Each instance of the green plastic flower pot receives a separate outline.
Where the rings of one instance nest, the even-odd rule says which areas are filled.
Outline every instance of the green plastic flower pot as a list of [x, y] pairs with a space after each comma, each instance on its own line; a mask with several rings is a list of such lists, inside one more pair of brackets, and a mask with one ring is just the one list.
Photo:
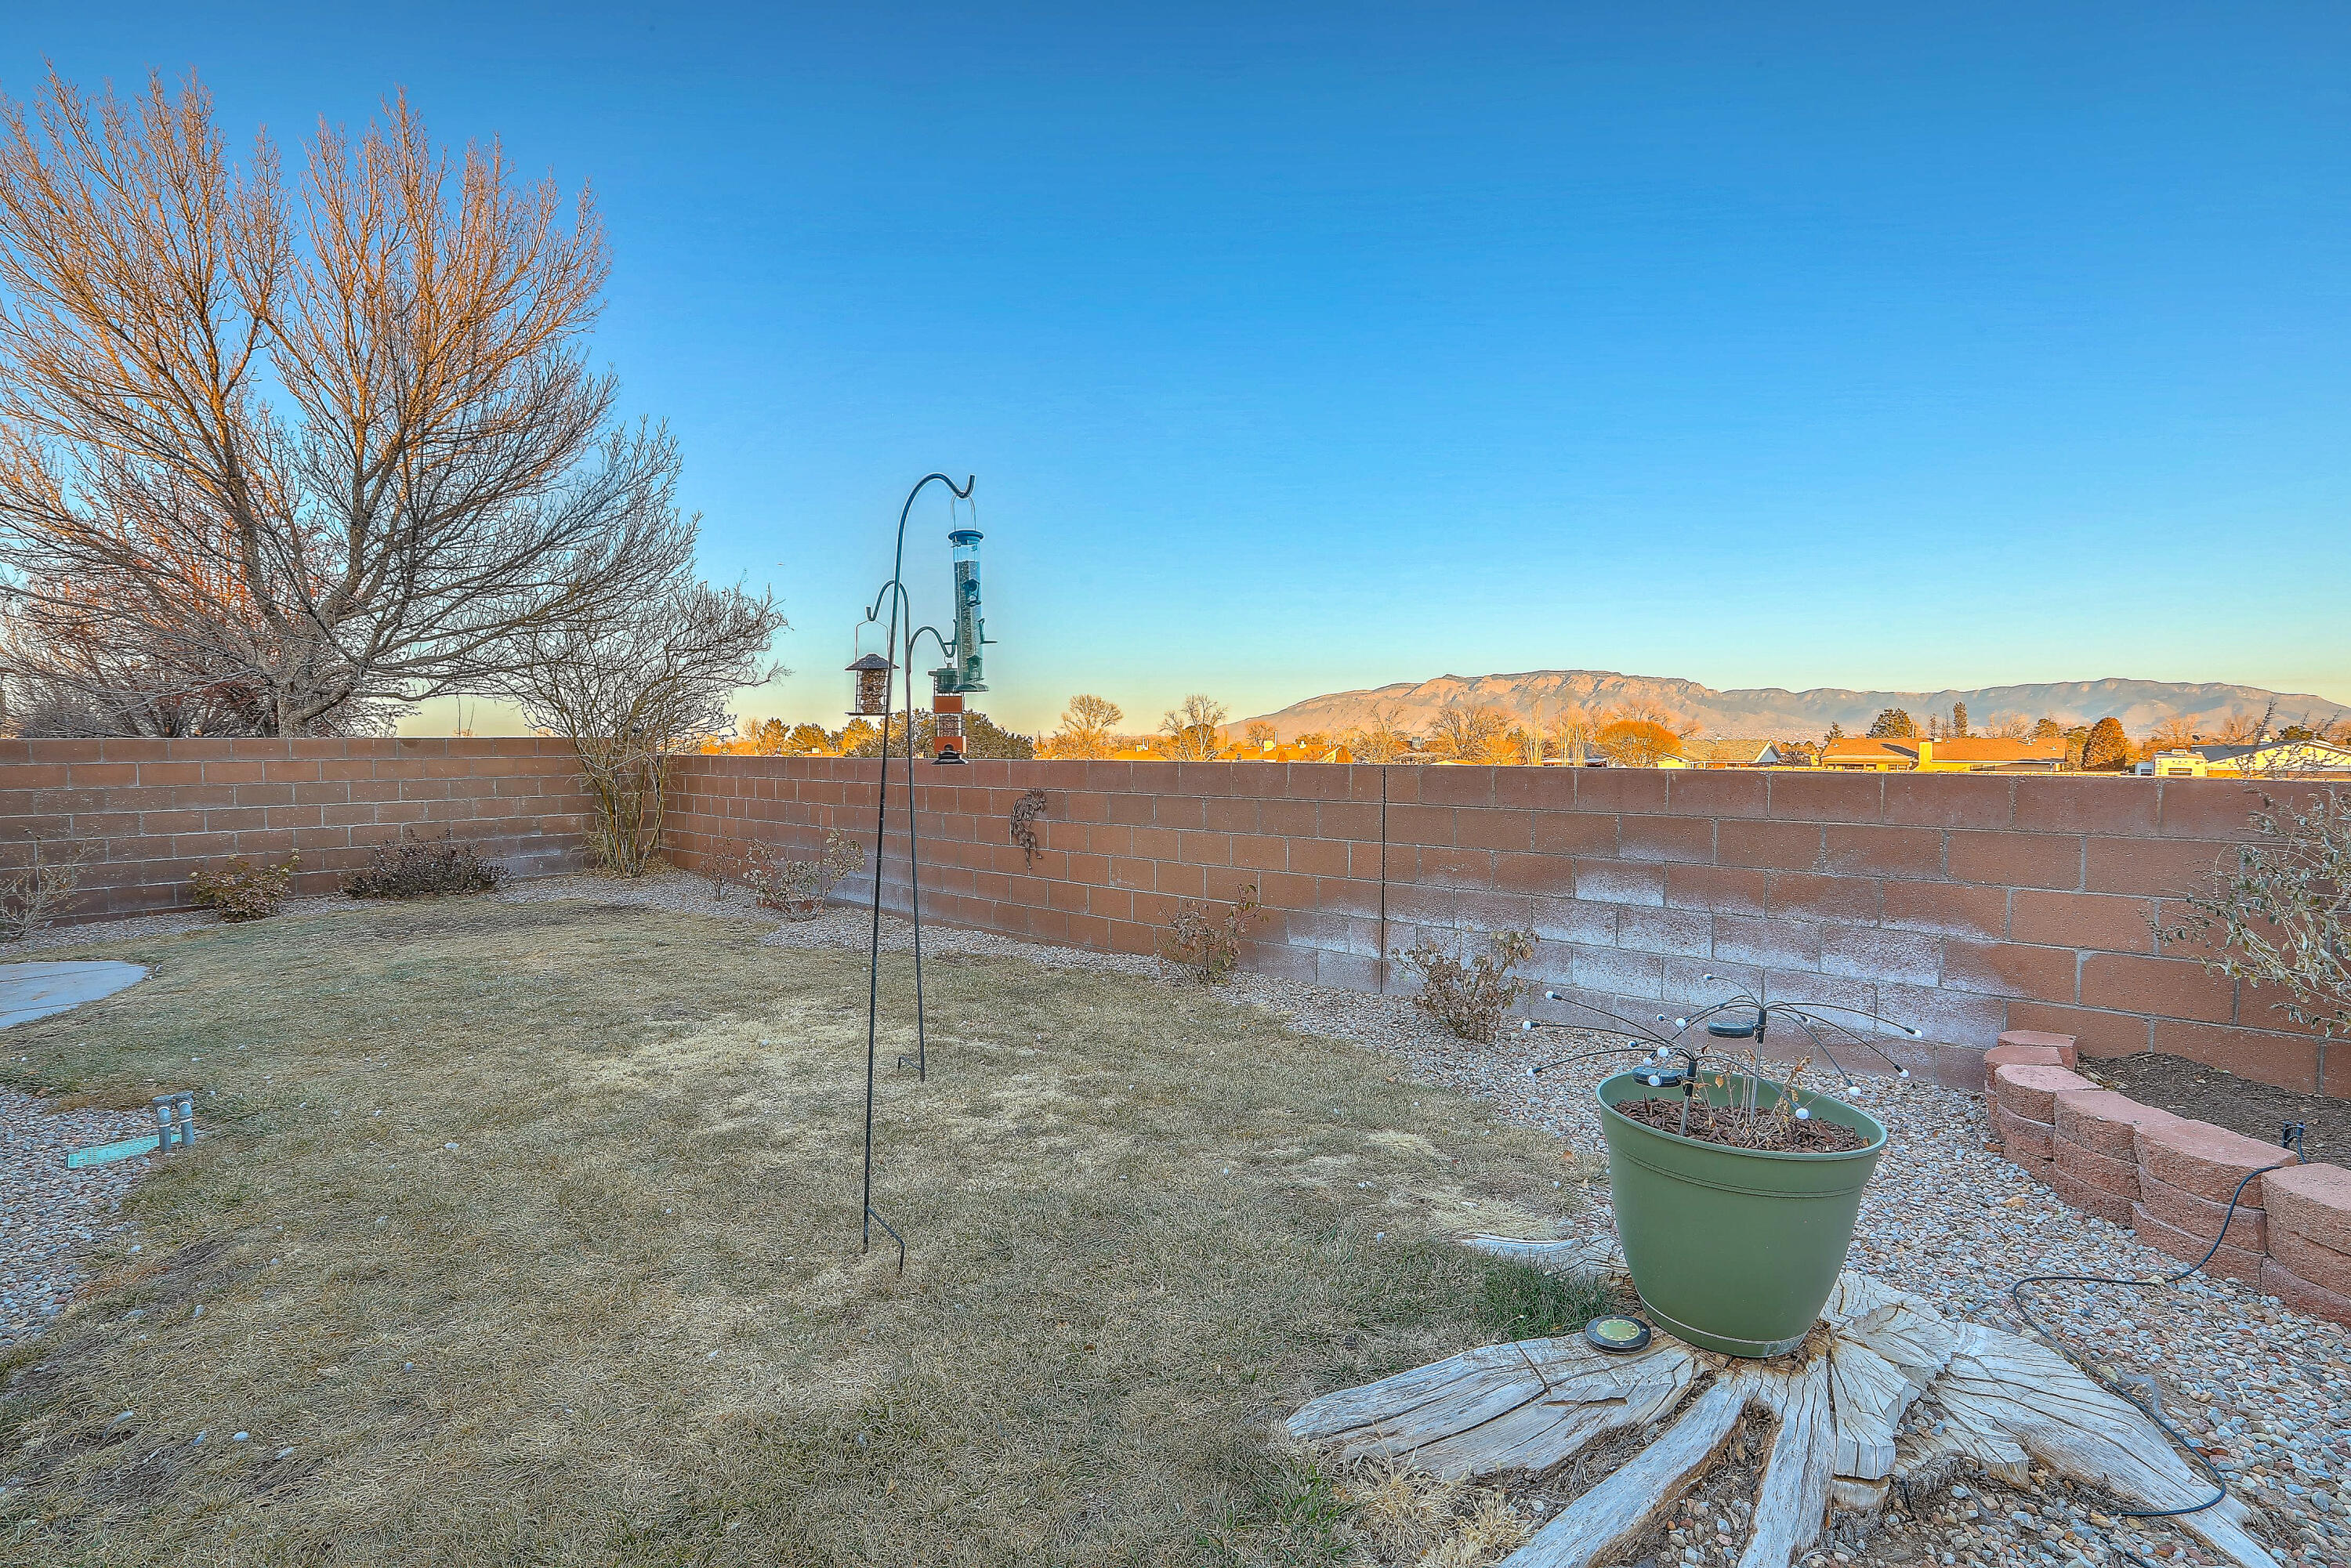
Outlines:
[[[1679, 1087], [1653, 1088], [1626, 1072], [1605, 1079], [1597, 1089], [1620, 1238], [1635, 1286], [1657, 1325], [1692, 1344], [1740, 1357], [1768, 1357], [1793, 1349], [1812, 1328], [1847, 1256], [1862, 1193], [1886, 1147], [1886, 1129], [1865, 1113], [1828, 1096], [1802, 1092], [1799, 1100], [1813, 1116], [1850, 1126], [1865, 1141], [1862, 1149], [1837, 1153], [1782, 1153], [1744, 1150], [1659, 1131], [1619, 1114], [1614, 1104], [1631, 1099], [1682, 1101]], [[1750, 1080], [1741, 1074], [1702, 1073], [1699, 1091], [1717, 1106], [1746, 1095]], [[1767, 1081], [1757, 1089], [1762, 1107], [1777, 1103], [1778, 1089]]]

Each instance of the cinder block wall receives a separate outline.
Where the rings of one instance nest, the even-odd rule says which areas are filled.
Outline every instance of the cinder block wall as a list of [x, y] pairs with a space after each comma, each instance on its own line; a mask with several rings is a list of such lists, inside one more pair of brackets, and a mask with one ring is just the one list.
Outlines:
[[38, 835], [49, 849], [77, 843], [90, 853], [74, 919], [188, 906], [190, 873], [234, 856], [275, 861], [298, 852], [298, 894], [326, 893], [377, 843], [409, 827], [436, 835], [447, 827], [523, 874], [578, 865], [587, 800], [578, 792], [569, 745], [532, 737], [486, 738], [92, 740], [0, 741], [0, 864], [19, 864], [27, 835]]
[[[1721, 977], [1772, 994], [1876, 1009], [1926, 1032], [1907, 1055], [1953, 1085], [1980, 1088], [1982, 1049], [2009, 1028], [2071, 1033], [2093, 1057], [2158, 1049], [2284, 1087], [2351, 1094], [2351, 1055], [2293, 1028], [2260, 997], [2158, 943], [2155, 926], [2177, 920], [2176, 894], [2208, 876], [2243, 834], [2257, 792], [2233, 780], [1242, 764], [979, 762], [956, 769], [914, 767], [925, 912], [941, 919], [1058, 943], [1146, 952], [1183, 899], [1226, 899], [1255, 882], [1271, 910], [1247, 957], [1254, 969], [1349, 988], [1405, 989], [1406, 978], [1382, 959], [1428, 928], [1520, 926], [1537, 935], [1537, 978], [1620, 1009], [1682, 1007], [1719, 997]], [[812, 849], [829, 829], [872, 840], [876, 766], [872, 760], [697, 757], [683, 761], [670, 820], [671, 857], [691, 866], [719, 837], [749, 835]], [[904, 762], [894, 769], [884, 902], [905, 907]], [[1032, 788], [1047, 796], [1033, 864], [1008, 839], [1011, 807]]]

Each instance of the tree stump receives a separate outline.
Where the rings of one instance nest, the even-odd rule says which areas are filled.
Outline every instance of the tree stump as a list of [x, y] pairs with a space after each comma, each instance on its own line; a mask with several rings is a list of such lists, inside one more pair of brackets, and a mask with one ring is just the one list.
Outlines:
[[[1832, 1509], [1874, 1514], [1896, 1483], [1936, 1484], [1964, 1465], [2021, 1486], [2032, 1461], [2142, 1508], [2172, 1508], [2199, 1502], [2210, 1490], [2139, 1410], [2106, 1393], [2057, 1353], [2015, 1335], [1946, 1320], [1923, 1300], [1850, 1270], [1841, 1275], [1814, 1332], [1793, 1354], [1764, 1361], [1720, 1356], [1657, 1332], [1641, 1351], [1611, 1354], [1575, 1335], [1488, 1346], [1309, 1403], [1285, 1423], [1293, 1438], [1334, 1449], [1345, 1459], [1379, 1458], [1453, 1479], [1547, 1470], [1607, 1434], [1630, 1430], [1649, 1434], [1638, 1454], [1560, 1511], [1499, 1568], [1582, 1568], [1618, 1559], [1715, 1463], [1746, 1411], [1760, 1408], [1776, 1417], [1756, 1490], [1752, 1527], [1739, 1568], [1784, 1568], [1817, 1541]], [[2250, 1511], [2233, 1496], [2175, 1522], [2241, 1568], [2280, 1568], [2277, 1560], [2245, 1527]], [[1478, 1249], [1554, 1270], [1622, 1270], [1610, 1242], [1533, 1242], [1477, 1236]]]

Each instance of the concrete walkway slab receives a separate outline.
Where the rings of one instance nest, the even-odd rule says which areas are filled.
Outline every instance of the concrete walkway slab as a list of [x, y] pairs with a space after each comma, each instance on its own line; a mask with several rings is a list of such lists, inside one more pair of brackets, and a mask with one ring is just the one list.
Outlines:
[[120, 991], [147, 977], [145, 967], [115, 961], [60, 961], [0, 965], [0, 1028], [44, 1018]]

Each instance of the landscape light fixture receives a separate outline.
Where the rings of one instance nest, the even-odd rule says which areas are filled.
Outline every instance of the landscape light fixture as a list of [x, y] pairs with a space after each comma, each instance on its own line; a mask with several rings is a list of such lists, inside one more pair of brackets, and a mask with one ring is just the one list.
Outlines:
[[1584, 1329], [1584, 1338], [1596, 1349], [1614, 1354], [1628, 1354], [1644, 1348], [1650, 1343], [1652, 1333], [1650, 1326], [1638, 1318], [1623, 1314], [1605, 1314], [1590, 1320]]

